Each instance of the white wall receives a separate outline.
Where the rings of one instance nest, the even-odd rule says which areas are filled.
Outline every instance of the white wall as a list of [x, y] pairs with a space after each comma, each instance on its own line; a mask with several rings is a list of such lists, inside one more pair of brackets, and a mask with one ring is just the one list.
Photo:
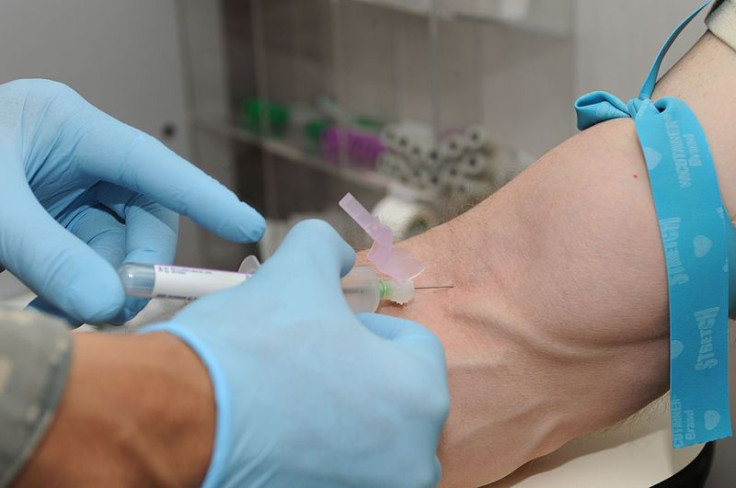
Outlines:
[[[179, 130], [177, 136], [165, 142], [186, 158], [188, 152], [181, 65], [174, 0], [3, 0], [0, 4], [0, 83], [18, 78], [37, 77], [54, 79], [70, 85], [91, 102], [123, 121], [158, 137], [164, 123], [174, 123]], [[4, 272], [0, 277], [0, 298], [18, 289]], [[181, 241], [193, 243], [190, 227], [184, 227]], [[191, 245], [183, 247], [185, 254], [195, 248]]]
[[[697, 0], [577, 0], [576, 15], [576, 93], [581, 94], [594, 90], [608, 90], [625, 100], [636, 96], [659, 49], [675, 26], [703, 2]], [[664, 63], [662, 73], [687, 51], [705, 31], [702, 12], [680, 36], [671, 49]]]
[[[158, 136], [163, 123], [170, 121], [183, 128], [184, 116], [183, 93], [174, 0], [63, 0], [3, 0], [0, 4], [0, 82], [27, 77], [38, 77], [56, 79], [73, 87], [92, 103], [127, 123]], [[181, 135], [168, 143], [179, 153], [186, 153], [185, 137]]]

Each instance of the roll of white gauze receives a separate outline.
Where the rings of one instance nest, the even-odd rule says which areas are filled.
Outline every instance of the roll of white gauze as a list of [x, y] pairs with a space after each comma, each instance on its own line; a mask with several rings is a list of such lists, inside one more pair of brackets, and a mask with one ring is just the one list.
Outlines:
[[441, 167], [442, 161], [440, 155], [439, 145], [433, 144], [430, 148], [427, 154], [427, 159], [426, 157], [425, 163], [428, 167], [432, 169], [437, 170]]
[[401, 182], [410, 184], [418, 178], [417, 169], [412, 166], [404, 157], [397, 156], [394, 161], [394, 171], [393, 176], [396, 180]]
[[425, 183], [427, 179], [427, 172], [424, 168], [416, 166], [411, 166], [409, 178], [408, 183], [412, 186], [419, 189], [425, 189]]
[[425, 166], [431, 150], [433, 149], [433, 145], [432, 141], [418, 137], [411, 137], [408, 150], [408, 157], [412, 164], [416, 166], [418, 165]]
[[413, 172], [409, 164], [400, 156], [387, 152], [381, 156], [378, 165], [378, 171], [398, 181], [406, 182], [410, 180]]
[[443, 190], [452, 191], [463, 180], [457, 164], [453, 162], [454, 163], [446, 163], [441, 166], [438, 172], [439, 185]]
[[430, 170], [426, 170], [426, 189], [436, 196], [440, 195], [446, 187], [442, 180], [440, 171]]
[[435, 172], [423, 167], [418, 171], [415, 172], [415, 178], [413, 181], [415, 187], [421, 190], [436, 194], [440, 188], [439, 179]]
[[393, 230], [395, 240], [402, 240], [413, 236], [423, 232], [432, 227], [438, 223], [438, 219], [434, 212], [427, 205], [402, 199], [389, 194], [375, 206], [372, 213], [380, 218], [382, 222], [389, 226]]
[[460, 133], [455, 133], [442, 140], [440, 144], [440, 158], [444, 160], [458, 159], [463, 153], [463, 152], [469, 149], [469, 144], [464, 134]]
[[404, 158], [411, 158], [411, 151], [412, 135], [401, 129], [397, 134], [397, 148], [396, 150], [397, 154]]
[[396, 152], [398, 151], [398, 142], [399, 132], [397, 124], [389, 124], [382, 129], [380, 133], [380, 138], [381, 142], [388, 150]]
[[458, 168], [459, 172], [464, 175], [476, 178], [484, 178], [491, 173], [491, 160], [484, 153], [477, 151], [473, 151], [465, 154], [460, 160]]
[[492, 146], [490, 135], [488, 131], [485, 127], [478, 125], [474, 125], [465, 130], [465, 136], [469, 149], [475, 151], [486, 150], [490, 150]]
[[401, 132], [411, 138], [419, 138], [425, 140], [434, 140], [434, 134], [432, 128], [428, 125], [424, 123], [413, 121], [402, 121], [399, 125]]
[[431, 142], [433, 138], [431, 129], [424, 124], [409, 121], [405, 121], [400, 123], [392, 124], [384, 128], [381, 134], [381, 139], [384, 145], [394, 152], [407, 158], [414, 158], [414, 154], [417, 150], [422, 151], [424, 145]]

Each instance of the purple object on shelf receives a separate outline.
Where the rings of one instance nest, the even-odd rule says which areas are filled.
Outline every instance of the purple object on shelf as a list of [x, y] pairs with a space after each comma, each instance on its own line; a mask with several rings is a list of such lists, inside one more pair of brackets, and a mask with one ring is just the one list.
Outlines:
[[375, 169], [379, 158], [385, 149], [378, 136], [373, 134], [352, 129], [348, 129], [332, 126], [324, 132], [321, 142], [321, 146], [323, 154], [326, 159], [334, 164], [338, 163], [341, 157], [342, 145], [347, 145], [344, 149], [344, 153], [347, 158], [349, 165], [371, 170]]

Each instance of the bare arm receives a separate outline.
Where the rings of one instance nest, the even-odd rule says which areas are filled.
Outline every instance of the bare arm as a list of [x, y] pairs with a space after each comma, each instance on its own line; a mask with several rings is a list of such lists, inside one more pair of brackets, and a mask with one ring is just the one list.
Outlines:
[[[667, 390], [667, 299], [664, 263], [646, 172], [631, 121], [619, 120], [596, 126], [559, 146], [495, 196], [459, 218], [408, 243], [430, 266], [426, 281], [454, 281], [456, 289], [422, 294], [413, 305], [393, 312], [428, 325], [441, 337], [447, 351], [453, 408], [441, 445], [445, 487], [471, 487], [499, 479], [525, 462], [553, 450], [574, 437], [611, 424], [636, 411]], [[214, 433], [214, 405], [208, 376], [195, 355], [176, 339], [163, 333], [134, 337], [76, 336], [71, 376], [58, 413], [41, 446], [14, 486], [197, 486], [205, 476]], [[657, 95], [679, 95], [695, 110], [708, 135], [730, 216], [736, 209], [736, 157], [731, 116], [736, 109], [736, 54], [709, 35], [660, 84]]]
[[[575, 437], [608, 426], [636, 412], [665, 392], [668, 386], [668, 304], [665, 265], [646, 169], [632, 121], [620, 119], [595, 126], [559, 145], [502, 190], [462, 216], [406, 243], [429, 266], [423, 282], [455, 282], [455, 289], [422, 293], [410, 306], [389, 312], [427, 324], [442, 340], [447, 352], [452, 408], [440, 447], [444, 488], [476, 487], [501, 478], [526, 462], [554, 450]], [[736, 52], [708, 33], [658, 85], [654, 97], [677, 96], [685, 100], [696, 113], [709, 139], [724, 199], [732, 221], [736, 212], [736, 127], [732, 122], [736, 109]]]
[[128, 337], [82, 334], [75, 335], [72, 365], [65, 392], [55, 418], [38, 450], [12, 486], [16, 488], [47, 486], [83, 488], [88, 487], [199, 487], [208, 467], [214, 437], [215, 407], [209, 377], [196, 355], [182, 342], [169, 334], [157, 333]]

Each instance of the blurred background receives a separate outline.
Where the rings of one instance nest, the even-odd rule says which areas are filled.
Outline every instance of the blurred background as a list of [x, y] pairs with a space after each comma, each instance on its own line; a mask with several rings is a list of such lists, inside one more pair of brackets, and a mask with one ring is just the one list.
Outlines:
[[[357, 247], [367, 244], [359, 231], [338, 211], [337, 202], [348, 190], [387, 221], [403, 239], [455, 216], [499, 188], [544, 153], [576, 132], [573, 100], [590, 90], [608, 90], [625, 100], [636, 95], [658, 49], [673, 27], [701, 2], [689, 0], [311, 0], [4, 0], [0, 6], [0, 82], [29, 77], [51, 78], [72, 86], [91, 102], [116, 117], [155, 136], [231, 188], [269, 218], [269, 232], [259, 247], [234, 246], [183, 221], [177, 260], [180, 264], [232, 269], [250, 252], [267, 258], [292, 223], [307, 216], [325, 217]], [[729, 487], [735, 472], [726, 460], [736, 455], [732, 442], [722, 442], [708, 487]], [[701, 19], [685, 32], [670, 53], [665, 68], [680, 57], [705, 30]], [[11, 299], [26, 292], [7, 272], [0, 275], [0, 298]]]

